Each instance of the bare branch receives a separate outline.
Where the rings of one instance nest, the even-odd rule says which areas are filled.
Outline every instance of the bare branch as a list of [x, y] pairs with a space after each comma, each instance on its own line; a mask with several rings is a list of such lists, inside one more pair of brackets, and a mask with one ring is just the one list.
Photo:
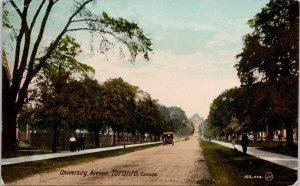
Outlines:
[[77, 28], [67, 29], [66, 33], [67, 32], [78, 31], [98, 31], [98, 32], [111, 34], [112, 33], [104, 30], [103, 30], [91, 28], [87, 28], [83, 27], [81, 28]]
[[89, 0], [85, 2], [73, 13], [73, 15], [69, 18], [68, 22], [65, 27], [63, 31], [62, 32], [67, 30], [67, 29], [72, 22], [73, 18], [84, 8], [87, 4], [93, 1], [94, 0]]
[[[21, 83], [22, 77], [25, 69], [28, 53], [30, 42], [30, 37], [26, 16], [27, 18], [28, 9], [31, 2], [31, 0], [25, 0], [24, 3], [24, 8], [22, 13], [21, 14], [21, 28], [17, 37], [16, 44], [16, 48], [14, 66], [13, 72], [12, 87], [13, 91], [12, 95], [15, 96], [17, 95], [20, 83]], [[19, 68], [20, 59], [20, 55], [22, 39], [25, 34], [25, 42], [23, 46], [22, 56], [21, 63], [20, 67]]]
[[30, 60], [28, 66], [28, 71], [29, 73], [33, 73], [33, 66], [35, 59], [36, 54], [41, 41], [43, 37], [44, 32], [49, 15], [54, 4], [53, 5], [53, 0], [49, 0], [49, 2], [42, 21], [39, 33], [37, 39], [35, 43], [32, 51]]
[[67, 32], [68, 28], [72, 22], [73, 18], [81, 11], [82, 11], [84, 7], [88, 4], [94, 0], [87, 0], [87, 1], [80, 5], [76, 11], [71, 15], [68, 21], [65, 26], [61, 32], [56, 38], [53, 43], [52, 43], [48, 49], [48, 50], [44, 56], [40, 59], [40, 63], [37, 66], [35, 70], [34, 68], [34, 73], [37, 73], [42, 67], [51, 54], [52, 52], [55, 48], [58, 43], [64, 34]]
[[98, 22], [101, 20], [97, 19], [92, 19], [87, 18], [87, 19], [74, 20], [70, 21], [73, 23], [80, 22], [84, 22], [88, 21], [93, 22]]
[[11, 4], [17, 12], [21, 18], [22, 20], [22, 14], [20, 10], [13, 0], [9, 0]]
[[30, 26], [30, 32], [31, 32], [33, 28], [37, 18], [46, 0], [43, 0], [38, 9], [33, 18], [32, 22]]

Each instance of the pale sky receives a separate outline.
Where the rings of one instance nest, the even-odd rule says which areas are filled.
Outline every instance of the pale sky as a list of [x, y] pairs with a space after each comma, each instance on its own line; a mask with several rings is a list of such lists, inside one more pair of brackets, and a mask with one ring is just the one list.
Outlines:
[[[158, 99], [159, 103], [169, 106], [177, 106], [182, 108], [190, 118], [194, 113], [198, 113], [201, 117], [207, 117], [210, 105], [214, 99], [222, 92], [227, 89], [240, 85], [234, 65], [237, 63], [235, 56], [241, 52], [242, 48], [242, 36], [252, 31], [247, 24], [247, 21], [255, 16], [268, 1], [266, 0], [105, 0], [101, 1], [99, 0], [96, 6], [92, 6], [93, 11], [99, 13], [106, 11], [110, 16], [117, 17], [122, 17], [137, 23], [147, 36], [152, 39], [153, 47], [153, 54], [150, 55], [149, 63], [140, 57], [132, 64], [124, 59], [119, 59], [118, 55], [114, 50], [106, 56], [96, 53], [93, 55], [90, 54], [88, 42], [91, 39], [87, 33], [75, 33], [74, 36], [82, 46], [85, 55], [80, 56], [80, 60], [94, 67], [96, 71], [95, 77], [102, 83], [109, 78], [116, 78], [121, 77], [126, 81], [141, 88], [143, 90], [151, 94], [153, 99]], [[56, 19], [51, 22], [51, 28], [53, 29], [62, 25], [59, 17], [64, 17], [65, 13], [62, 9], [53, 15]], [[47, 38], [51, 40], [50, 33]]]

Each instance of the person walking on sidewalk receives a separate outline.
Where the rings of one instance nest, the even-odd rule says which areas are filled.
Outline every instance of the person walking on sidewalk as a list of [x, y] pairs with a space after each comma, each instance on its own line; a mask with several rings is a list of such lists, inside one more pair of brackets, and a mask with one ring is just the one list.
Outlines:
[[70, 144], [70, 150], [71, 152], [75, 152], [76, 150], [76, 137], [75, 139], [74, 135], [73, 133], [69, 140]]
[[248, 143], [248, 137], [246, 132], [245, 131], [242, 135], [241, 143], [244, 155], [246, 155]]
[[77, 134], [76, 141], [76, 150], [74, 150], [79, 152], [81, 150], [82, 146], [82, 138], [80, 134]]
[[82, 145], [81, 143], [81, 150], [85, 150], [85, 140], [86, 142], [84, 135], [85, 134], [82, 134], [81, 141]]

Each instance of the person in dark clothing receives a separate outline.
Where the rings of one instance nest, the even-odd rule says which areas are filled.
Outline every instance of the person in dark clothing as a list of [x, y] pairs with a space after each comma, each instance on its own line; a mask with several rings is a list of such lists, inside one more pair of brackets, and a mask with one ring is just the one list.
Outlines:
[[82, 135], [81, 140], [81, 150], [85, 150], [85, 140], [86, 142], [84, 135]]
[[246, 155], [248, 143], [248, 137], [246, 132], [245, 131], [242, 135], [241, 143], [243, 150], [244, 155]]
[[76, 151], [80, 151], [81, 150], [82, 140], [80, 135], [78, 135], [76, 139]]

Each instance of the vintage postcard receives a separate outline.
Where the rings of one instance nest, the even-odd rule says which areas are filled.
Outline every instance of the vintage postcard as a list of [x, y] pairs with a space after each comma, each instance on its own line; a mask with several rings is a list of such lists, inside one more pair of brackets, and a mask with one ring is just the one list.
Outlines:
[[103, 0], [2, 0], [1, 4], [2, 20], [2, 56], [1, 169], [1, 185], [8, 185], [227, 185], [231, 186], [248, 185], [298, 185], [298, 117], [299, 63], [299, 1], [293, 0]]

